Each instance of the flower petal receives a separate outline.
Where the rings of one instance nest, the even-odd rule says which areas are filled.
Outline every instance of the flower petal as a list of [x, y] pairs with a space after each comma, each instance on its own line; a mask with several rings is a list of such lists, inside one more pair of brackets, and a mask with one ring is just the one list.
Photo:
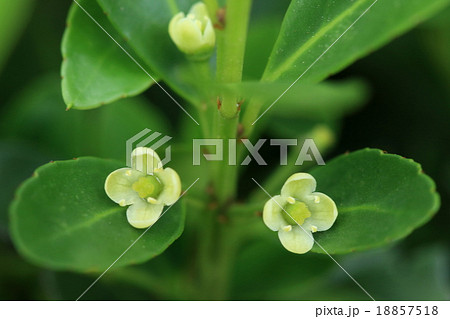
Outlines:
[[162, 170], [163, 165], [157, 153], [153, 149], [145, 147], [139, 147], [134, 149], [131, 155], [131, 159], [132, 169], [148, 174], [152, 175], [155, 171]]
[[215, 42], [216, 41], [214, 28], [210, 19], [208, 17], [206, 24], [205, 30], [204, 30], [202, 35], [203, 41], [206, 44], [214, 46]]
[[297, 173], [289, 177], [283, 186], [281, 191], [281, 195], [286, 197], [291, 196], [301, 201], [303, 197], [310, 194], [315, 190], [316, 186], [316, 182], [315, 178], [311, 175], [306, 173]]
[[332, 199], [326, 195], [319, 192], [315, 192], [310, 195], [303, 198], [303, 200], [308, 207], [311, 213], [311, 217], [307, 218], [303, 227], [306, 229], [311, 230], [311, 227], [315, 226], [317, 231], [324, 231], [329, 229], [334, 223], [337, 217], [338, 213], [336, 205]]
[[202, 33], [202, 28], [196, 22], [202, 23], [198, 20], [194, 20], [188, 17], [178, 20], [174, 28], [174, 34], [172, 38], [175, 43], [179, 48], [179, 49], [188, 54], [196, 53], [199, 47], [203, 44]]
[[283, 246], [289, 251], [294, 253], [301, 254], [308, 252], [313, 247], [314, 241], [313, 236], [311, 232], [303, 228], [296, 226], [297, 227], [292, 227], [289, 231], [281, 230], [278, 233], [279, 238]]
[[163, 210], [163, 204], [150, 204], [141, 199], [137, 202], [130, 206], [127, 210], [127, 217], [128, 221], [133, 227], [138, 228], [146, 228], [152, 225], [157, 221], [161, 214]]
[[182, 12], [180, 12], [174, 16], [171, 20], [169, 24], [169, 33], [172, 39], [176, 42], [174, 38], [177, 38], [177, 32], [178, 24], [180, 20], [185, 18], [185, 14]]
[[110, 173], [106, 179], [104, 187], [106, 193], [110, 199], [119, 204], [123, 206], [129, 205], [140, 200], [140, 198], [136, 192], [132, 188], [132, 184], [137, 181], [141, 177], [146, 175], [141, 172], [128, 168], [121, 168]]
[[167, 168], [162, 171], [156, 173], [155, 175], [160, 181], [163, 185], [163, 189], [161, 193], [158, 197], [158, 201], [166, 205], [171, 205], [175, 203], [178, 199], [181, 193], [181, 182], [178, 174], [171, 168]]
[[288, 224], [284, 218], [282, 213], [283, 209], [281, 208], [286, 204], [286, 200], [284, 197], [277, 195], [279, 196], [275, 196], [266, 202], [263, 211], [263, 220], [267, 227], [273, 231], [277, 231], [283, 227], [287, 226]]
[[189, 14], [193, 14], [195, 17], [195, 18], [203, 21], [203, 19], [208, 18], [208, 11], [206, 5], [202, 2], [198, 2], [192, 6], [189, 12]]

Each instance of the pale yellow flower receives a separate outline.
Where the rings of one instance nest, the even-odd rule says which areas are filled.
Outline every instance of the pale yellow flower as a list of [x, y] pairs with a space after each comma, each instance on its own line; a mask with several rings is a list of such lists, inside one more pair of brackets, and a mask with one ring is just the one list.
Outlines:
[[267, 227], [273, 231], [277, 231], [280, 240], [283, 246], [289, 251], [300, 254], [308, 252], [314, 245], [313, 233], [320, 231], [327, 231], [334, 223], [338, 214], [337, 208], [333, 200], [325, 194], [319, 192], [315, 192], [316, 186], [316, 180], [310, 174], [304, 173], [297, 173], [288, 178], [281, 190], [281, 195], [276, 196], [271, 199], [265, 204], [263, 212], [263, 220]]
[[157, 153], [150, 148], [139, 147], [134, 150], [132, 154], [132, 168], [120, 168], [109, 174], [105, 182], [105, 190], [109, 198], [121, 206], [129, 206], [126, 213], [128, 221], [134, 228], [146, 228], [154, 224], [159, 218], [165, 205], [173, 205], [178, 199], [181, 192], [181, 183], [178, 175], [172, 168], [164, 168]]

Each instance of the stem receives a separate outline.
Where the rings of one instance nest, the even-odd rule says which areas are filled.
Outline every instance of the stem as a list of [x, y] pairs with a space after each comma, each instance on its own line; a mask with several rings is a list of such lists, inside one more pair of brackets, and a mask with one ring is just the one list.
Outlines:
[[256, 124], [257, 123], [253, 124], [258, 117], [260, 112], [260, 110], [263, 104], [261, 102], [252, 100], [247, 106], [243, 115], [241, 123], [243, 128], [243, 132], [246, 137], [250, 138], [254, 130]]
[[218, 113], [218, 133], [216, 137], [224, 141], [223, 156], [223, 160], [217, 164], [219, 165], [217, 171], [215, 185], [216, 195], [220, 205], [224, 204], [230, 199], [234, 198], [237, 186], [237, 177], [238, 171], [236, 166], [229, 165], [228, 160], [230, 154], [228, 146], [228, 139], [236, 139], [236, 135], [238, 119], [221, 119]]
[[[212, 121], [213, 125], [213, 132], [211, 137], [221, 139], [224, 143], [223, 161], [213, 163], [214, 173], [213, 180], [218, 206], [204, 211], [198, 222], [199, 238], [197, 260], [201, 282], [201, 299], [207, 299], [222, 300], [227, 298], [230, 271], [238, 244], [237, 234], [232, 226], [224, 220], [225, 210], [227, 201], [234, 197], [237, 185], [237, 167], [228, 165], [229, 152], [228, 139], [236, 139], [239, 111], [237, 105], [239, 97], [229, 92], [219, 92], [220, 108], [214, 110]], [[225, 23], [223, 31], [217, 28], [217, 81], [222, 85], [242, 81], [242, 74], [248, 25], [252, 0], [227, 0]], [[205, 1], [210, 11], [215, 11], [216, 0]]]
[[[243, 65], [245, 52], [245, 47], [252, 0], [227, 0], [226, 19], [224, 31], [218, 33], [217, 64], [217, 79], [220, 84], [226, 84], [240, 82], [242, 78]], [[239, 111], [237, 105], [239, 97], [232, 93], [228, 92], [223, 92], [220, 96], [221, 105], [216, 116], [216, 138], [222, 139], [225, 145], [228, 139], [236, 139]], [[223, 204], [235, 195], [237, 180], [237, 171], [236, 167], [228, 165], [229, 150], [226, 146], [223, 153], [224, 157], [215, 179], [215, 185], [219, 202]]]
[[[242, 81], [242, 75], [249, 18], [252, 0], [227, 0], [225, 29], [218, 44], [217, 69], [217, 73], [218, 81], [223, 84], [236, 83]], [[220, 109], [220, 113], [223, 118], [231, 119], [237, 116], [238, 112], [236, 96], [232, 94], [224, 94], [222, 97], [222, 105]]]
[[213, 211], [207, 211], [208, 216], [204, 216], [203, 221], [203, 228], [199, 244], [199, 263], [200, 268], [202, 293], [200, 299], [205, 300], [226, 300], [229, 292], [229, 282], [231, 271], [236, 253], [241, 241], [242, 233], [241, 229], [237, 228], [233, 223], [228, 222], [224, 223], [219, 221]]
[[200, 280], [201, 291], [199, 299], [210, 299], [209, 293], [211, 289], [211, 284], [215, 281], [211, 278], [215, 272], [214, 261], [214, 251], [215, 219], [215, 212], [210, 210], [205, 210], [202, 217], [199, 221], [198, 228], [199, 232], [198, 237], [198, 251], [197, 253], [198, 269], [201, 281]]
[[211, 299], [216, 300], [226, 300], [228, 296], [231, 271], [237, 250], [241, 242], [241, 239], [235, 227], [229, 223], [225, 224], [218, 224], [220, 235], [217, 244], [217, 257], [215, 265], [215, 278], [212, 283], [211, 295]]
[[[209, 92], [205, 92], [205, 84], [210, 82], [212, 79], [212, 75], [210, 63], [207, 59], [207, 61], [191, 61], [190, 68], [194, 79], [197, 86], [197, 91], [201, 93], [200, 96], [207, 97]], [[202, 132], [204, 138], [209, 138], [211, 134], [211, 130], [210, 121], [208, 118], [209, 113], [207, 106], [209, 101], [203, 99], [195, 102], [194, 104], [196, 107], [198, 112], [200, 125]]]

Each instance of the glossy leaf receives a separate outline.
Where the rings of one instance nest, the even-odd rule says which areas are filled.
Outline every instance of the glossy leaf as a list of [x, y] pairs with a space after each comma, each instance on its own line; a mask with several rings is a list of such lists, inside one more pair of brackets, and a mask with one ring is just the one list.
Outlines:
[[[282, 96], [280, 100], [269, 109], [268, 113], [272, 115], [290, 119], [295, 118], [313, 118], [326, 119], [339, 118], [361, 106], [367, 101], [368, 93], [368, 87], [362, 80], [347, 80], [345, 81], [331, 81], [323, 83], [298, 86], [294, 86]], [[276, 82], [272, 83], [264, 82], [243, 82], [238, 84], [228, 85], [224, 88], [237, 93], [244, 101], [252, 98], [260, 102], [265, 105], [269, 105], [278, 98], [283, 91], [291, 84], [287, 82]]]
[[[324, 166], [319, 166], [310, 172], [317, 180], [317, 190], [330, 196], [336, 203], [339, 215], [334, 225], [327, 231], [315, 233], [314, 237], [321, 246], [329, 253], [348, 253], [353, 251], [362, 250], [384, 245], [404, 237], [429, 220], [438, 209], [441, 204], [433, 180], [423, 173], [419, 164], [397, 155], [387, 154], [375, 149], [364, 149], [352, 153], [343, 155], [329, 162]], [[324, 253], [322, 249], [315, 244], [312, 251]]]
[[[116, 28], [144, 61], [159, 76], [175, 91], [180, 95], [193, 101], [198, 95], [199, 86], [196, 84], [198, 77], [202, 77], [197, 64], [188, 61], [184, 54], [180, 52], [170, 38], [168, 32], [168, 26], [172, 17], [180, 11], [187, 12], [195, 0], [180, 0], [176, 1], [160, 0], [137, 0], [131, 1], [97, 0], [107, 14], [110, 20]], [[200, 86], [204, 87], [204, 81]]]
[[[114, 101], [123, 97], [136, 95], [147, 89], [153, 83], [152, 79], [131, 60], [121, 49], [77, 4], [73, 2], [67, 21], [67, 25], [62, 44], [63, 63], [62, 68], [62, 90], [65, 102], [69, 108], [87, 109], [97, 107]], [[95, 1], [81, 0], [80, 5], [123, 47], [132, 55], [136, 55], [125, 43], [111, 25], [105, 15]]]
[[[144, 230], [138, 230], [128, 224], [125, 212], [126, 208], [116, 204], [109, 199], [104, 190], [104, 182], [109, 172], [124, 166], [119, 162], [88, 157], [73, 160], [49, 163], [39, 168], [32, 177], [20, 187], [10, 210], [12, 238], [16, 247], [22, 255], [37, 264], [54, 269], [99, 272], [104, 270], [116, 260]], [[183, 230], [185, 214], [182, 203], [177, 203], [169, 210], [160, 219], [114, 266], [120, 266], [143, 262], [161, 253], [180, 236]]]
[[263, 78], [268, 81], [281, 80], [293, 81], [308, 69], [300, 82], [317, 82], [341, 70], [356, 60], [368, 54], [416, 25], [441, 9], [450, 2], [449, 0], [379, 0], [353, 25], [317, 63], [308, 70], [311, 65], [376, 1], [372, 0], [344, 0], [340, 1], [328, 0], [309, 1], [305, 0], [293, 0], [287, 12], [278, 38], [273, 50]]
[[290, 0], [260, 0], [253, 2], [250, 23], [248, 27], [248, 33], [245, 53], [244, 70], [244, 80], [259, 80], [263, 74], [266, 64], [279, 33], [284, 15], [289, 5]]
[[275, 17], [266, 18], [262, 17], [252, 21], [249, 26], [245, 56], [244, 67], [244, 79], [252, 80], [256, 80], [260, 79], [262, 75], [269, 56], [279, 33], [281, 24], [282, 18], [278, 19]]

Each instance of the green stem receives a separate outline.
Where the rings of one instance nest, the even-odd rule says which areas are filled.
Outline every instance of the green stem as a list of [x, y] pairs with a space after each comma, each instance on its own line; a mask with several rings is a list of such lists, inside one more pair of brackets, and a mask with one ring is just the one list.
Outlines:
[[224, 223], [218, 220], [213, 212], [207, 211], [208, 216], [204, 216], [202, 221], [203, 227], [199, 244], [199, 256], [201, 279], [201, 299], [206, 300], [226, 300], [228, 296], [231, 271], [237, 250], [241, 242], [242, 230], [235, 225], [229, 222]]
[[[224, 216], [218, 214], [224, 214], [227, 201], [233, 198], [237, 187], [237, 167], [228, 165], [228, 158], [229, 152], [228, 139], [236, 139], [239, 111], [237, 105], [239, 97], [228, 92], [219, 92], [219, 98], [222, 105], [214, 111], [213, 120], [213, 132], [211, 137], [221, 139], [224, 143], [223, 161], [211, 163], [215, 168], [213, 179], [218, 206], [209, 210], [205, 210], [198, 222], [199, 235], [198, 252], [197, 258], [202, 291], [200, 295], [202, 299], [213, 299], [217, 300], [226, 299], [228, 292], [228, 286], [230, 271], [238, 244], [237, 236], [231, 224], [224, 222]], [[223, 30], [217, 29], [217, 81], [221, 84], [236, 83], [241, 81], [248, 25], [252, 0], [227, 0], [225, 25]], [[205, 1], [209, 10], [214, 10], [214, 1]]]
[[[217, 79], [220, 84], [236, 83], [242, 81], [242, 75], [246, 40], [252, 0], [227, 0], [225, 27], [223, 31], [218, 31], [217, 66]], [[228, 139], [235, 139], [237, 134], [237, 130], [239, 111], [237, 105], [239, 97], [229, 92], [221, 92], [220, 97], [221, 105], [216, 116], [216, 138], [222, 139], [227, 146]], [[220, 203], [223, 204], [235, 195], [237, 180], [237, 170], [235, 166], [228, 165], [228, 158], [229, 152], [228, 147], [224, 147], [224, 157], [215, 179], [216, 192]]]
[[[209, 60], [205, 61], [191, 61], [190, 69], [197, 87], [196, 88], [202, 97], [208, 97], [210, 93], [205, 91], [206, 84], [212, 80], [212, 72]], [[204, 138], [209, 138], [212, 130], [208, 116], [210, 113], [207, 106], [210, 101], [202, 99], [193, 103], [196, 107], [198, 112], [200, 125], [202, 132]]]
[[197, 258], [198, 264], [198, 274], [200, 278], [200, 285], [201, 289], [199, 299], [210, 299], [209, 294], [211, 288], [211, 284], [215, 281], [210, 279], [215, 272], [214, 265], [214, 239], [216, 234], [215, 231], [215, 212], [210, 210], [205, 210], [201, 219], [198, 220], [198, 246]]
[[217, 164], [219, 165], [217, 171], [215, 185], [216, 195], [220, 205], [224, 205], [228, 201], [234, 198], [237, 186], [237, 178], [238, 170], [236, 166], [229, 165], [229, 160], [230, 151], [228, 145], [230, 139], [235, 139], [237, 129], [238, 119], [221, 119], [219, 113], [217, 117], [218, 127], [218, 132], [216, 138], [223, 139], [223, 160]]
[[[217, 62], [217, 73], [218, 81], [223, 84], [234, 83], [240, 82], [242, 79], [243, 66], [249, 19], [252, 0], [227, 0], [225, 28], [218, 43]], [[223, 118], [230, 119], [236, 117], [238, 114], [237, 102], [236, 97], [231, 94], [224, 94], [222, 97], [222, 104], [220, 109], [220, 113]]]
[[211, 291], [211, 299], [216, 300], [224, 300], [228, 299], [230, 278], [231, 276], [231, 272], [237, 250], [241, 242], [239, 233], [235, 227], [229, 223], [225, 224], [219, 224], [219, 229], [218, 230], [220, 235], [217, 244], [218, 253], [215, 265], [215, 273], [216, 275], [212, 283], [213, 283]]
[[259, 115], [261, 108], [263, 104], [262, 103], [258, 101], [252, 100], [247, 106], [243, 115], [241, 123], [243, 128], [243, 133], [247, 138], [251, 137], [254, 131], [256, 123], [254, 123], [257, 119]]

